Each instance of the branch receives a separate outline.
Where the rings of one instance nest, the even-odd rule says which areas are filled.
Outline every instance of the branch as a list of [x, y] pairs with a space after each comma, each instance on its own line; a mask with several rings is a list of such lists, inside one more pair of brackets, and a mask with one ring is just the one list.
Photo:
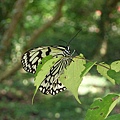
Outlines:
[[19, 21], [22, 16], [23, 10], [25, 9], [22, 9], [26, 6], [25, 5], [26, 0], [17, 0], [17, 2], [16, 2], [13, 10], [14, 12], [13, 16], [11, 20], [11, 23], [10, 23], [8, 28], [5, 33], [4, 32], [3, 38], [1, 42], [0, 56], [2, 59], [5, 54], [7, 50], [10, 46], [11, 42], [11, 39], [15, 30], [17, 25]]
[[12, 69], [8, 70], [5, 71], [4, 74], [1, 74], [0, 78], [0, 82], [1, 81], [7, 78], [16, 73], [16, 71], [20, 69], [21, 67], [21, 62], [18, 62]]
[[[25, 47], [23, 51], [24, 51], [31, 46], [40, 35], [51, 26], [53, 25], [51, 24], [54, 24], [59, 18], [60, 20], [60, 18], [62, 15], [62, 8], [64, 4], [65, 0], [61, 0], [59, 4], [58, 3], [58, 8], [56, 13], [53, 18], [53, 19], [44, 24], [43, 26], [34, 31], [32, 35], [31, 34], [31, 38], [30, 38], [28, 43], [26, 47]], [[4, 74], [1, 74], [0, 78], [0, 82], [1, 81], [5, 79], [14, 74], [15, 74], [15, 72], [21, 68], [21, 62], [19, 61], [20, 62], [16, 63], [14, 67], [13, 68], [13, 69], [5, 71], [4, 70]]]

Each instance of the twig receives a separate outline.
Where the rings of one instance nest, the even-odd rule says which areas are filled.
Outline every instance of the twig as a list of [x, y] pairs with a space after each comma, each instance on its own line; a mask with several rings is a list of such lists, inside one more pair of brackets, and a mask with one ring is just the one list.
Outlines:
[[[109, 70], [110, 70], [110, 68], [103, 65], [104, 64], [99, 63], [95, 63], [96, 66], [101, 66]], [[80, 56], [75, 57], [81, 59], [82, 59], [89, 62], [95, 62], [93, 61], [92, 61]]]

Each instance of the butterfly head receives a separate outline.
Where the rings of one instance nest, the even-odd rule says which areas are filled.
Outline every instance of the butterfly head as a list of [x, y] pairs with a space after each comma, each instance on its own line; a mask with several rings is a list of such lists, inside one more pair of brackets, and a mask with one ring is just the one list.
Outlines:
[[73, 55], [75, 51], [75, 49], [72, 53], [69, 46], [67, 46], [63, 53], [64, 55], [64, 56], [68, 57]]

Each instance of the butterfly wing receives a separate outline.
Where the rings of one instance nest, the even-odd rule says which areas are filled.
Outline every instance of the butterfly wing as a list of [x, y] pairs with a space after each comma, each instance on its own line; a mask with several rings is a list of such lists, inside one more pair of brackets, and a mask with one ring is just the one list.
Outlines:
[[52, 55], [54, 57], [59, 57], [63, 56], [63, 50], [64, 52], [66, 48], [61, 46], [53, 46], [55, 47], [49, 46], [45, 46], [47, 47], [40, 47], [32, 49], [24, 53], [21, 60], [23, 67], [24, 70], [31, 73], [35, 73], [36, 71], [36, 69], [39, 63], [41, 62], [42, 58], [47, 57], [45, 56]]
[[44, 94], [49, 94], [54, 95], [60, 92], [65, 90], [67, 88], [58, 80], [60, 76], [64, 71], [64, 67], [65, 68], [69, 65], [72, 60], [71, 55], [70, 57], [69, 45], [68, 47], [60, 46], [51, 47], [53, 46], [47, 46], [45, 47], [40, 47], [32, 49], [28, 51], [22, 56], [22, 60], [21, 60], [24, 70], [31, 73], [35, 73], [38, 65], [41, 62], [42, 58], [43, 58], [49, 55], [52, 55], [54, 57], [60, 57], [60, 58], [52, 67], [49, 72], [46, 76], [44, 80], [42, 82], [39, 87], [40, 91]]
[[55, 63], [52, 67], [49, 72], [46, 76], [44, 80], [42, 82], [39, 87], [39, 89], [43, 94], [47, 94], [56, 95], [56, 94], [65, 90], [66, 90], [66, 87], [58, 80], [61, 74], [63, 74], [65, 68], [71, 63], [72, 59], [68, 57], [64, 57], [62, 58]]

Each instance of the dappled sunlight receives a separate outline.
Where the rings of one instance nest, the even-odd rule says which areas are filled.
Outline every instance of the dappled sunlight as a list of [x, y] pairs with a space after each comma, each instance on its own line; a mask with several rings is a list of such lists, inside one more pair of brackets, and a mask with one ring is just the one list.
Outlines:
[[81, 84], [80, 85], [78, 91], [79, 95], [84, 95], [90, 93], [92, 94], [103, 93], [104, 91], [103, 87], [107, 87], [109, 84], [104, 77], [95, 76], [94, 74], [94, 76], [90, 75], [88, 75], [84, 77]]
[[89, 32], [94, 32], [99, 33], [100, 29], [99, 31], [99, 27], [98, 29], [95, 25], [93, 25], [89, 27]]
[[107, 52], [107, 40], [104, 40], [101, 46], [100, 52], [101, 56], [104, 56]]
[[28, 80], [24, 79], [23, 82], [23, 83], [25, 86], [28, 85]]

